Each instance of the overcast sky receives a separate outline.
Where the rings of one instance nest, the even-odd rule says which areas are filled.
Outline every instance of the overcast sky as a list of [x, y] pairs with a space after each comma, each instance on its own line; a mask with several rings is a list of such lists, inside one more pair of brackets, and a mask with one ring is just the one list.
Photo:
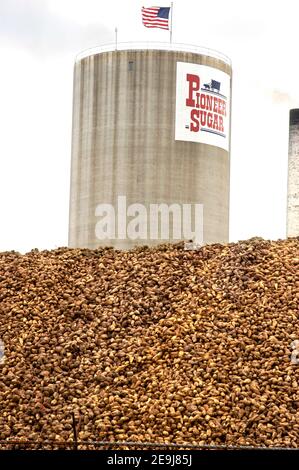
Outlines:
[[[0, 0], [0, 42], [1, 64], [0, 87], [0, 122], [1, 130], [0, 213], [1, 219], [0, 250], [28, 251], [33, 248], [48, 249], [67, 245], [71, 137], [73, 64], [76, 54], [84, 49], [114, 41], [114, 30], [117, 25], [119, 41], [169, 41], [169, 32], [157, 29], [146, 29], [141, 22], [141, 6], [151, 6], [157, 4], [138, 0]], [[289, 108], [299, 107], [298, 15], [297, 0], [271, 1], [251, 0], [247, 2], [232, 0], [215, 0], [211, 2], [175, 0], [173, 14], [173, 42], [192, 44], [217, 49], [230, 57], [233, 65], [230, 240], [234, 241], [255, 236], [275, 239], [285, 238]], [[161, 6], [170, 6], [169, 2], [157, 2]]]

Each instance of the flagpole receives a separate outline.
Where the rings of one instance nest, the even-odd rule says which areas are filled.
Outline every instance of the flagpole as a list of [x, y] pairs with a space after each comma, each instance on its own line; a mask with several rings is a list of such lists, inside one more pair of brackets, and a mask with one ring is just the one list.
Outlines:
[[171, 20], [170, 35], [170, 43], [172, 43], [172, 37], [173, 21], [173, 2], [171, 2]]
[[117, 38], [118, 32], [118, 30], [116, 26], [115, 28], [115, 50], [117, 50], [118, 41], [117, 43], [118, 40], [118, 36]]

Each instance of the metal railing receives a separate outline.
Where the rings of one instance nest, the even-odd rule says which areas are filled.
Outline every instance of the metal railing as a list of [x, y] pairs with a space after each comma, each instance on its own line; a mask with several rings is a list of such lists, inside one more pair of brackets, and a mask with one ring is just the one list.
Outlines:
[[64, 441], [44, 440], [36, 441], [12, 439], [8, 439], [6, 440], [0, 440], [0, 450], [55, 450], [59, 449], [70, 450], [125, 450], [123, 449], [140, 450], [152, 449], [159, 450], [225, 450], [240, 451], [244, 450], [261, 451], [267, 450], [268, 451], [291, 451], [299, 450], [297, 447], [266, 446], [222, 445], [208, 445], [181, 443], [153, 443], [149, 442], [115, 441]]
[[165, 442], [120, 441], [96, 441], [88, 440], [82, 441], [78, 440], [78, 434], [80, 426], [80, 419], [77, 423], [74, 411], [70, 415], [73, 434], [68, 440], [62, 440], [40, 439], [38, 440], [19, 438], [14, 437], [5, 439], [0, 439], [0, 450], [79, 450], [125, 450], [123, 449], [138, 450], [152, 449], [161, 450], [299, 450], [299, 447], [267, 446], [237, 445], [229, 444], [197, 444], [185, 442], [181, 443]]
[[154, 42], [123, 42], [119, 43], [112, 43], [94, 47], [84, 50], [77, 55], [75, 60], [77, 62], [83, 59], [92, 55], [119, 50], [135, 50], [162, 50], [180, 52], [189, 52], [201, 55], [204, 55], [212, 57], [222, 61], [231, 66], [231, 60], [224, 54], [216, 50], [211, 49], [200, 46], [180, 43]]

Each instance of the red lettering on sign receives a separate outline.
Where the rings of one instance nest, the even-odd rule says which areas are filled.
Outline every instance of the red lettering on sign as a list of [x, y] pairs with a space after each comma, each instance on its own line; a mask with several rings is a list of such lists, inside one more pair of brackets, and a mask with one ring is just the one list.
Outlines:
[[223, 133], [224, 132], [223, 117], [221, 116], [219, 116], [219, 131]]
[[201, 124], [201, 126], [204, 127], [206, 126], [206, 118], [207, 112], [205, 111], [200, 111], [200, 115], [201, 119], [200, 118]]
[[212, 127], [213, 123], [213, 115], [212, 113], [208, 113], [207, 120], [207, 125], [210, 129]]
[[207, 96], [207, 100], [206, 109], [208, 110], [212, 110], [213, 97], [208, 95]]
[[200, 105], [201, 109], [205, 109], [206, 105], [206, 96], [205, 94], [201, 94], [200, 99]]
[[191, 112], [190, 115], [191, 119], [190, 130], [193, 132], [197, 132], [200, 130], [199, 115], [200, 111], [198, 109], [194, 108]]
[[195, 107], [195, 101], [193, 95], [194, 93], [200, 89], [200, 80], [199, 76], [191, 74], [187, 74], [187, 80], [189, 83], [189, 96], [186, 100], [186, 106]]
[[214, 98], [214, 107], [213, 111], [214, 113], [218, 113], [218, 99], [216, 98]]
[[214, 114], [214, 116], [213, 129], [217, 129], [218, 131], [218, 114]]

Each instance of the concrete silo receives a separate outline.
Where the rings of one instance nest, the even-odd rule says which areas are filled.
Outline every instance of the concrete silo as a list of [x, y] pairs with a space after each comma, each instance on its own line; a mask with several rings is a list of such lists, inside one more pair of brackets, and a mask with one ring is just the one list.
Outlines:
[[[120, 50], [107, 47], [90, 50], [78, 56], [74, 68], [72, 156], [69, 231], [69, 247], [94, 247], [106, 245], [124, 249], [143, 244], [150, 245], [185, 238], [173, 235], [178, 221], [169, 209], [170, 218], [165, 223], [165, 217], [157, 222], [158, 237], [152, 236], [150, 225], [151, 207], [155, 205], [182, 206], [201, 204], [203, 208], [203, 243], [228, 242], [229, 218], [230, 139], [231, 78], [232, 72], [230, 60], [218, 52], [190, 46], [163, 44], [145, 45], [139, 44], [119, 44]], [[124, 209], [130, 207], [127, 214], [126, 228], [137, 214], [143, 235], [134, 239], [124, 227]], [[99, 224], [103, 219], [103, 206], [110, 218], [115, 216], [114, 223], [109, 228], [106, 239], [99, 235]], [[139, 206], [146, 209], [147, 213], [137, 211]], [[111, 206], [116, 209], [114, 214], [108, 213]], [[165, 229], [165, 224], [169, 224], [169, 237]]]
[[299, 236], [299, 109], [292, 109], [290, 112], [289, 137], [289, 147], [288, 170], [288, 196], [287, 219], [287, 236], [292, 237]]

